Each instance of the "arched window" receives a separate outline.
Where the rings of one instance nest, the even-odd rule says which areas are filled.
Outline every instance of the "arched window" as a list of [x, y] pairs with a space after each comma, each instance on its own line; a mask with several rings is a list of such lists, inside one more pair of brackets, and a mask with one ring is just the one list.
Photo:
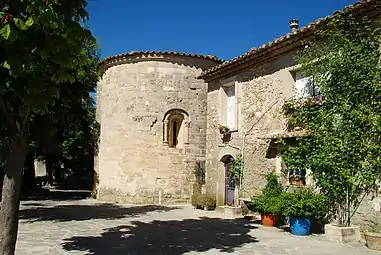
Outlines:
[[189, 119], [188, 115], [184, 110], [175, 109], [167, 112], [164, 118], [163, 138], [164, 144], [165, 144], [172, 148], [182, 148], [185, 144], [189, 144]]

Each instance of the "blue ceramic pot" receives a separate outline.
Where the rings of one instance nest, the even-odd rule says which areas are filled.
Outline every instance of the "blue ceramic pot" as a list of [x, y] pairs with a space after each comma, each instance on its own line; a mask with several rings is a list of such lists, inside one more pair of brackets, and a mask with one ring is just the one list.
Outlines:
[[290, 229], [291, 233], [295, 235], [302, 236], [309, 235], [311, 231], [311, 220], [307, 218], [290, 217]]

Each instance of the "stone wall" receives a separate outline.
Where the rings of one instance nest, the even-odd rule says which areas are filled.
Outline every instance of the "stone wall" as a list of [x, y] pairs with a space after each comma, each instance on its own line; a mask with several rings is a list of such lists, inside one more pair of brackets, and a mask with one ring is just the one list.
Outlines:
[[294, 85], [295, 82], [291, 72], [295, 69], [294, 52], [292, 52], [281, 56], [269, 62], [254, 67], [242, 73], [238, 76], [238, 80], [243, 89], [243, 109], [245, 109], [243, 116], [244, 120], [243, 131], [245, 134], [245, 146], [244, 150], [245, 162], [245, 169], [241, 193], [242, 197], [249, 198], [263, 188], [265, 184], [265, 175], [270, 172], [276, 169], [277, 152], [270, 139], [264, 138], [269, 134], [285, 132], [285, 127], [286, 121], [281, 113], [281, 108], [285, 101], [290, 99], [295, 96]]
[[[101, 133], [98, 157], [99, 186], [97, 197], [102, 200], [132, 203], [174, 203], [188, 201], [192, 184], [195, 178], [194, 173], [197, 162], [205, 162], [207, 86], [203, 81], [195, 79], [203, 70], [216, 64], [214, 60], [193, 57], [177, 56], [156, 56], [149, 56], [130, 58], [107, 69], [98, 85], [97, 104], [97, 116], [101, 126]], [[164, 142], [164, 119], [167, 112], [176, 108], [187, 113], [189, 124], [188, 136], [190, 142], [172, 149]]]
[[[294, 52], [280, 56], [266, 63], [249, 68], [233, 76], [209, 82], [208, 93], [207, 142], [206, 148], [207, 172], [207, 181], [208, 192], [216, 192], [218, 205], [224, 204], [225, 188], [225, 176], [224, 165], [221, 161], [222, 157], [226, 155], [235, 156], [243, 151], [244, 161], [244, 171], [239, 197], [249, 198], [262, 189], [265, 183], [265, 175], [276, 168], [276, 154], [270, 145], [271, 139], [263, 139], [266, 134], [283, 131], [285, 127], [285, 120], [280, 113], [281, 107], [285, 101], [294, 95], [293, 87], [295, 82], [290, 71], [295, 69]], [[232, 134], [231, 141], [225, 144], [221, 140], [222, 136], [219, 132], [218, 125], [221, 121], [222, 111], [221, 103], [222, 97], [222, 87], [225, 83], [233, 81], [237, 87], [238, 127]]]
[[[242, 185], [239, 196], [243, 198], [250, 198], [258, 193], [265, 185], [265, 175], [273, 170], [278, 170], [278, 175], [282, 165], [278, 147], [273, 145], [274, 140], [268, 138], [270, 134], [283, 133], [286, 129], [286, 121], [281, 113], [281, 108], [285, 101], [295, 96], [293, 72], [299, 68], [294, 60], [296, 52], [290, 52], [265, 63], [249, 68], [233, 76], [209, 82], [207, 128], [207, 143], [206, 148], [208, 192], [215, 192], [217, 197], [218, 205], [223, 205], [225, 196], [224, 169], [221, 159], [225, 154], [235, 155], [244, 150], [244, 169]], [[218, 124], [221, 119], [221, 92], [223, 84], [233, 79], [238, 89], [239, 114], [238, 130], [232, 134], [232, 140], [226, 144], [222, 143], [218, 128]], [[360, 225], [363, 230], [375, 226], [381, 230], [381, 221], [380, 198], [366, 197], [351, 221], [355, 225]]]
[[361, 204], [351, 220], [353, 225], [355, 225], [360, 226], [361, 230], [365, 230], [374, 229], [381, 231], [381, 196], [375, 197], [371, 195], [365, 198]]

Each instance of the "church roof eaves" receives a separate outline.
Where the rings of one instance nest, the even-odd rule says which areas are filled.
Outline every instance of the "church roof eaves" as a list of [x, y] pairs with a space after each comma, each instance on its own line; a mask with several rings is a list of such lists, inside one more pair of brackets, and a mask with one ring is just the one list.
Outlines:
[[215, 56], [210, 55], [206, 55], [187, 53], [171, 51], [131, 51], [129, 52], [112, 56], [106, 58], [100, 62], [99, 67], [104, 66], [102, 67], [107, 68], [118, 62], [122, 61], [127, 58], [141, 55], [142, 56], [150, 55], [159, 56], [174, 56], [200, 58], [202, 59], [215, 61], [217, 65], [218, 64], [225, 62]]

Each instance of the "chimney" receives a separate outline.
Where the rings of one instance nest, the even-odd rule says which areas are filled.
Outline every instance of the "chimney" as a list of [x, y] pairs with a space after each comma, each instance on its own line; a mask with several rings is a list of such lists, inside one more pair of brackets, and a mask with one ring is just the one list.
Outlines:
[[292, 19], [290, 22], [290, 27], [292, 32], [295, 32], [299, 27], [299, 20], [297, 19]]

